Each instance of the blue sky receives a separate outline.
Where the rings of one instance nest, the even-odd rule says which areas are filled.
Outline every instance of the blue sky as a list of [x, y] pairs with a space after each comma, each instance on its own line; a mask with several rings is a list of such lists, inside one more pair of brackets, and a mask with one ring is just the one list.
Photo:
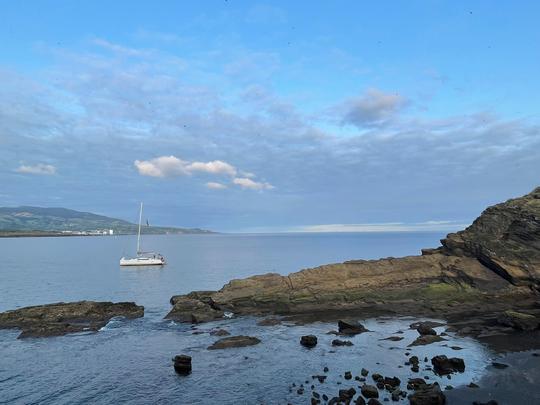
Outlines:
[[136, 220], [137, 201], [144, 201], [154, 224], [204, 227], [221, 231], [454, 229], [473, 220], [486, 205], [528, 192], [540, 183], [540, 139], [539, 112], [540, 30], [536, 21], [540, 8], [537, 2], [356, 2], [254, 2], [232, 0], [199, 2], [74, 2], [68, 1], [16, 2], [0, 1], [0, 102], [0, 206], [30, 205], [60, 206]]

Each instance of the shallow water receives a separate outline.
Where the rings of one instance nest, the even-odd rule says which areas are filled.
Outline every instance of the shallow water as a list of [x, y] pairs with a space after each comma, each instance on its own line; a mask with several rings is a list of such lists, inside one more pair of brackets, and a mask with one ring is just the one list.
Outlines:
[[[179, 324], [162, 319], [170, 308], [168, 301], [171, 295], [198, 289], [218, 288], [229, 279], [270, 271], [286, 273], [306, 267], [349, 259], [416, 254], [421, 247], [436, 246], [441, 234], [359, 234], [327, 235], [258, 235], [158, 236], [145, 238], [146, 248], [159, 247], [170, 263], [162, 269], [121, 269], [117, 264], [123, 249], [128, 250], [135, 240], [130, 237], [0, 239], [0, 251], [5, 263], [0, 269], [0, 311], [33, 304], [86, 299], [122, 301], [131, 300], [146, 306], [145, 317], [133, 321], [113, 320], [98, 333], [70, 335], [56, 338], [17, 340], [18, 331], [0, 330], [0, 403], [183, 403], [306, 403], [310, 400], [309, 386], [313, 383], [320, 394], [337, 395], [338, 389], [358, 385], [341, 377], [346, 370], [358, 375], [362, 367], [384, 375], [399, 377], [403, 382], [414, 374], [403, 364], [407, 345], [418, 335], [408, 328], [412, 318], [361, 320], [371, 332], [350, 338], [354, 346], [332, 348], [331, 341], [336, 337], [325, 333], [336, 328], [335, 324], [321, 323], [299, 326], [283, 324], [271, 327], [257, 327], [255, 318], [232, 319], [197, 326], [199, 330], [207, 331], [215, 327], [225, 328], [234, 335], [241, 334], [260, 337], [260, 345], [234, 349], [209, 351], [205, 348], [219, 338], [206, 333], [194, 335], [191, 325]], [[449, 336], [449, 341], [415, 348], [410, 352], [422, 359], [439, 353], [466, 358], [466, 373], [452, 375], [452, 380], [440, 379], [428, 370], [413, 376], [427, 375], [445, 385], [459, 386], [481, 378], [491, 355], [487, 349], [473, 340]], [[193, 356], [193, 373], [186, 377], [175, 375], [170, 358], [181, 352]], [[299, 345], [300, 335], [316, 334], [320, 341], [314, 349], [306, 349]], [[303, 396], [289, 390], [291, 383], [304, 383], [310, 381]], [[323, 384], [311, 379], [312, 375], [321, 374], [325, 366], [330, 368], [328, 380]], [[404, 340], [397, 342], [380, 340], [399, 330], [404, 331]], [[464, 347], [459, 352], [443, 345]]]

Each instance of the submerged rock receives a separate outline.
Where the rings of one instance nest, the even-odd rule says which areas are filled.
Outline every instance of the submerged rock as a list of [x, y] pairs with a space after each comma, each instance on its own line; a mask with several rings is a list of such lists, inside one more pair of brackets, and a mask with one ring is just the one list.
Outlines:
[[530, 331], [538, 329], [540, 323], [539, 319], [532, 315], [510, 310], [507, 310], [500, 314], [496, 321], [501, 325], [511, 327], [518, 330], [523, 331]]
[[414, 346], [424, 345], [447, 340], [442, 337], [437, 335], [432, 335], [428, 334], [426, 335], [422, 335], [416, 339], [410, 344], [408, 345], [409, 347]]
[[22, 330], [18, 338], [58, 336], [73, 333], [87, 331], [96, 331], [105, 326], [113, 317], [122, 317], [130, 319], [142, 317], [144, 313], [144, 307], [131, 302], [122, 302], [116, 303], [108, 302], [80, 301], [68, 303], [58, 303], [27, 307], [0, 313], [0, 329], [16, 328]]
[[215, 336], [229, 336], [230, 334], [231, 333], [226, 330], [222, 329], [217, 329], [210, 331], [210, 335]]
[[332, 346], [352, 346], [353, 344], [353, 343], [347, 340], [334, 339], [332, 342]]
[[417, 327], [416, 329], [420, 335], [437, 335], [436, 331], [432, 328], [431, 324], [427, 322], [421, 322]]
[[255, 337], [239, 335], [240, 336], [234, 336], [220, 339], [212, 344], [212, 345], [208, 347], [208, 350], [212, 350], [232, 348], [250, 346], [258, 344], [262, 341]]
[[361, 394], [366, 398], [378, 398], [379, 396], [378, 390], [376, 386], [365, 384], [361, 387]]
[[273, 326], [280, 325], [282, 321], [276, 318], [267, 318], [257, 322], [258, 327], [259, 326]]

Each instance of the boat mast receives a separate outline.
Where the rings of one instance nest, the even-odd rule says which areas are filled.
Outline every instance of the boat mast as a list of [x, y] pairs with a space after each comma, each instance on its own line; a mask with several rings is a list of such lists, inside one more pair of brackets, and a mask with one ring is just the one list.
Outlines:
[[137, 248], [137, 255], [141, 254], [140, 253], [140, 240], [141, 230], [142, 212], [143, 208], [143, 204], [141, 201], [140, 206], [140, 212], [138, 228]]

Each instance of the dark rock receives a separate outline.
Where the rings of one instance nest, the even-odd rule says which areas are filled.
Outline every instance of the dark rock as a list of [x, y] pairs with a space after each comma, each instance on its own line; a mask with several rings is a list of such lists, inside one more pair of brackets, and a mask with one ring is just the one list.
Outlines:
[[437, 335], [436, 331], [427, 323], [425, 322], [421, 322], [416, 329], [420, 335]]
[[58, 336], [72, 333], [88, 331], [95, 332], [102, 328], [114, 317], [122, 317], [130, 319], [142, 317], [144, 313], [144, 307], [131, 302], [122, 302], [116, 303], [108, 302], [81, 301], [69, 303], [58, 303], [27, 307], [0, 313], [0, 329], [16, 328], [21, 329], [21, 333], [17, 338]]
[[325, 371], [325, 373], [329, 371], [329, 368], [325, 366], [323, 370], [324, 373]]
[[346, 371], [344, 375], [344, 377], [347, 381], [348, 380], [352, 379], [352, 375], [350, 371]]
[[382, 405], [380, 401], [374, 398], [370, 398], [367, 403], [367, 405]]
[[377, 388], [380, 389], [384, 389], [385, 387], [385, 385], [383, 381], [378, 381], [376, 384]]
[[232, 348], [242, 347], [254, 345], [258, 344], [262, 341], [255, 337], [245, 336], [239, 335], [241, 336], [234, 336], [220, 339], [212, 344], [212, 345], [208, 347], [208, 350], [214, 350]]
[[508, 367], [510, 367], [506, 364], [497, 362], [492, 362], [492, 366], [495, 368], [500, 369], [504, 369]]
[[299, 388], [297, 391], [298, 396], [299, 395], [303, 395], [304, 394], [304, 390], [303, 388]]
[[323, 375], [315, 375], [311, 377], [314, 379], [318, 379], [319, 383], [324, 383], [324, 382], [327, 378], [327, 376]]
[[474, 400], [473, 405], [498, 405], [498, 402], [494, 400], [490, 400], [486, 402], [475, 401]]
[[359, 395], [354, 402], [355, 405], [366, 405], [366, 403], [365, 399], [361, 396]]
[[340, 334], [347, 335], [354, 335], [366, 332], [368, 331], [362, 324], [358, 323], [352, 323], [346, 322], [342, 320], [338, 320], [338, 329]]
[[324, 395], [323, 393], [322, 398], [324, 401], [328, 401], [329, 398], [328, 397], [325, 393]]
[[419, 372], [419, 367], [418, 365], [414, 365], [411, 367], [411, 371], [415, 372]]
[[220, 329], [215, 329], [217, 330], [212, 330], [210, 333], [210, 335], [215, 336], [226, 336], [230, 335], [230, 332], [226, 331], [228, 330]]
[[446, 399], [439, 386], [436, 382], [432, 384], [425, 384], [418, 387], [413, 394], [409, 395], [410, 405], [445, 405]]
[[395, 377], [389, 378], [391, 377], [385, 377], [384, 380], [385, 385], [389, 385], [390, 387], [395, 388], [399, 386], [401, 382], [401, 381], [399, 378]]
[[416, 390], [421, 386], [426, 385], [426, 383], [424, 379], [420, 378], [412, 378], [408, 380], [407, 387], [409, 389]]
[[345, 340], [334, 339], [332, 342], [332, 346], [352, 346], [353, 344], [352, 342]]
[[459, 351], [457, 350], [462, 350], [463, 348], [459, 346], [453, 346], [449, 347], [453, 350]]
[[398, 341], [400, 341], [404, 339], [404, 337], [398, 336], [392, 336], [388, 337], [380, 340]]
[[349, 388], [351, 389], [343, 389], [339, 390], [339, 399], [342, 401], [348, 401], [352, 400], [352, 399], [356, 393], [356, 390], [353, 388]]
[[452, 390], [453, 388], [454, 387], [450, 385], [446, 385], [448, 386], [445, 386], [445, 390]]
[[419, 358], [416, 356], [414, 355], [409, 358], [409, 362], [414, 365], [418, 365], [419, 363]]
[[367, 369], [363, 368], [361, 370], [361, 374], [364, 378], [365, 377], [369, 374], [369, 371]]
[[300, 341], [301, 345], [302, 345], [309, 348], [315, 347], [317, 344], [317, 337], [314, 335], [304, 335], [306, 336], [302, 336]]
[[209, 296], [210, 292], [194, 292], [184, 296], [175, 296], [171, 298], [171, 303], [174, 302], [173, 307], [170, 312], [166, 315], [165, 319], [170, 319], [178, 322], [195, 323], [201, 323], [223, 318], [224, 312], [218, 308]]
[[372, 375], [372, 379], [376, 382], [384, 381], [384, 377], [381, 375], [377, 373], [373, 373]]
[[191, 373], [192, 369], [192, 359], [190, 356], [184, 355], [177, 355], [172, 359], [174, 368], [177, 373], [182, 375], [186, 375]]
[[455, 358], [448, 358], [444, 355], [440, 355], [432, 358], [431, 362], [434, 368], [435, 373], [439, 375], [445, 375], [450, 374], [454, 372], [464, 372], [465, 368], [465, 364], [463, 359], [454, 357]]
[[479, 386], [473, 382], [472, 382], [468, 384], [467, 387], [472, 388], [479, 388]]
[[364, 384], [361, 388], [361, 394], [366, 398], [378, 398], [379, 396], [378, 390], [376, 386]]
[[414, 346], [424, 345], [447, 340], [442, 337], [437, 335], [422, 335], [419, 337], [410, 344], [409, 343], [409, 347]]
[[312, 391], [313, 398], [314, 396], [317, 400], [318, 399], [320, 398], [320, 394], [314, 391], [313, 393]]

